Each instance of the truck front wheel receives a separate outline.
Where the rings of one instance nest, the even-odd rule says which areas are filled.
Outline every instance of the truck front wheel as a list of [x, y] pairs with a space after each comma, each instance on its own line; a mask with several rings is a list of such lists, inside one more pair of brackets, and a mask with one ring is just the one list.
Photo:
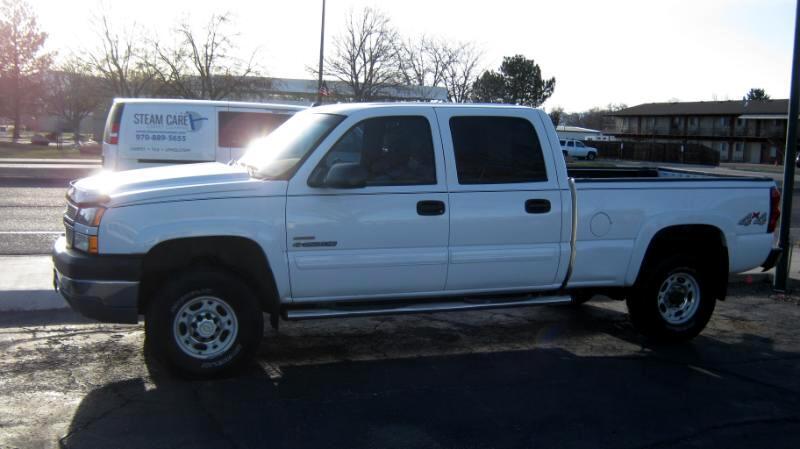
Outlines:
[[185, 273], [162, 286], [151, 300], [145, 318], [146, 346], [158, 360], [179, 373], [192, 376], [208, 377], [227, 372], [249, 359], [258, 347], [263, 334], [263, 316], [257, 305], [255, 296], [247, 285], [236, 277], [222, 271], [203, 270]]
[[715, 307], [716, 300], [711, 292], [710, 277], [705, 274], [698, 263], [686, 257], [672, 257], [659, 264], [628, 297], [626, 302], [632, 323], [644, 335], [658, 340], [672, 342], [689, 340], [698, 335], [708, 323]]

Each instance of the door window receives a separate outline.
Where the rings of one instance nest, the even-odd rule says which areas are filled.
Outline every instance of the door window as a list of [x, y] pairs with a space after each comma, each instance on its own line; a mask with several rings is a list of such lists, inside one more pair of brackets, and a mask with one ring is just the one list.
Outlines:
[[220, 147], [243, 148], [247, 146], [253, 139], [266, 136], [279, 126], [288, 120], [291, 116], [287, 114], [264, 113], [235, 111], [219, 111], [219, 135], [218, 139]]
[[576, 147], [581, 148], [585, 148], [585, 146], [583, 142], [577, 141], [575, 142], [576, 146]]
[[548, 181], [540, 142], [532, 124], [526, 119], [514, 117], [497, 117], [463, 116], [453, 117], [449, 121], [453, 142], [458, 180], [460, 184], [494, 184]]
[[336, 163], [358, 163], [367, 173], [366, 186], [427, 185], [436, 184], [435, 156], [430, 125], [427, 119], [421, 116], [395, 116], [368, 119], [358, 123], [345, 133], [329, 151], [311, 175], [310, 185], [319, 185], [329, 169]]

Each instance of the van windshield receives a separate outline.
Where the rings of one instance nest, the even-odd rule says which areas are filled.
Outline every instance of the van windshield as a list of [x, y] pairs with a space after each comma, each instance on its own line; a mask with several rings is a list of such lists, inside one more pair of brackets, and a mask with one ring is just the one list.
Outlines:
[[266, 137], [254, 140], [248, 146], [245, 154], [237, 163], [246, 167], [253, 177], [268, 179], [280, 179], [289, 177], [306, 155], [318, 145], [345, 117], [339, 115], [318, 113], [307, 111], [295, 115]]

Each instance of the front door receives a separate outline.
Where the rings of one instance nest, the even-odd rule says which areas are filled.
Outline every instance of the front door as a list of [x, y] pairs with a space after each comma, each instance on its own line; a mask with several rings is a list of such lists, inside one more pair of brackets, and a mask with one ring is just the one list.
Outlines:
[[[432, 107], [408, 107], [408, 115], [380, 117], [348, 117], [325, 141], [290, 181], [287, 202], [287, 245], [292, 294], [295, 301], [322, 301], [335, 299], [383, 296], [389, 298], [440, 292], [444, 289], [447, 269], [447, 248], [449, 229], [449, 207], [441, 145]], [[357, 165], [364, 175], [364, 186], [355, 188], [335, 188], [325, 185], [330, 168], [338, 164]]]
[[543, 149], [550, 149], [539, 140], [546, 132], [538, 116], [531, 110], [517, 110], [512, 117], [509, 110], [491, 111], [462, 108], [441, 108], [437, 110], [447, 163], [451, 227], [449, 249], [450, 262], [446, 287], [448, 291], [478, 290], [530, 290], [549, 289], [558, 285], [557, 275], [563, 252], [562, 237], [562, 196], [570, 193], [559, 189], [553, 157], [543, 157]]

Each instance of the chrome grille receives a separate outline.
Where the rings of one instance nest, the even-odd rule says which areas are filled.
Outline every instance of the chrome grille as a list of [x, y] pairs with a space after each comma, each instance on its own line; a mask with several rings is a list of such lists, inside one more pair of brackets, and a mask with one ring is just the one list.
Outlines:
[[78, 212], [78, 208], [77, 206], [73, 204], [68, 202], [66, 207], [65, 216], [68, 220], [74, 222]]

